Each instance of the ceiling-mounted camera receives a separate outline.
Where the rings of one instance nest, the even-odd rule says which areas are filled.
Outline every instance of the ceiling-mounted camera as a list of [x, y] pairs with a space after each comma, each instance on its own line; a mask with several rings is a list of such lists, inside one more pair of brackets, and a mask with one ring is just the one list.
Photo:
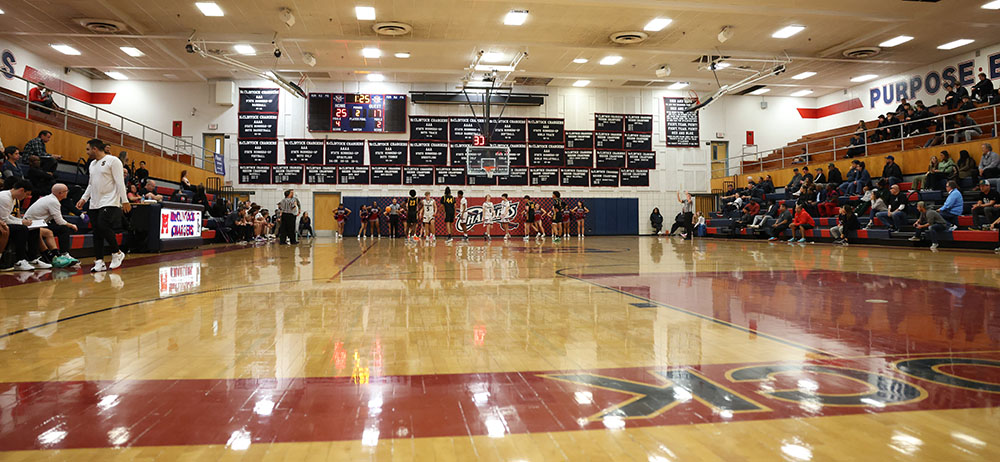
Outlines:
[[193, 44], [189, 42], [189, 43], [186, 44], [185, 49], [187, 53], [195, 53], [195, 49]]

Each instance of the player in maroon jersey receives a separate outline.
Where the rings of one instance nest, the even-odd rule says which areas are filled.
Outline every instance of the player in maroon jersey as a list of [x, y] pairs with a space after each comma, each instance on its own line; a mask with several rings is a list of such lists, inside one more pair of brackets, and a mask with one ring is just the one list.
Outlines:
[[352, 212], [351, 210], [345, 207], [343, 203], [339, 204], [337, 209], [333, 210], [334, 217], [337, 224], [337, 230], [334, 238], [343, 238], [344, 229], [344, 225], [347, 218]]
[[367, 228], [370, 212], [368, 206], [362, 205], [359, 212], [360, 220], [360, 229], [358, 233], [358, 238], [359, 240], [365, 237], [365, 233]]
[[369, 233], [373, 238], [377, 236], [379, 240], [381, 238], [380, 225], [379, 221], [380, 217], [380, 210], [376, 202], [373, 201], [372, 205], [369, 209], [368, 223]]
[[577, 206], [572, 209], [572, 214], [576, 220], [577, 226], [578, 237], [584, 237], [585, 233], [585, 220], [586, 216], [589, 212], [589, 209], [584, 205], [582, 201], [578, 201]]

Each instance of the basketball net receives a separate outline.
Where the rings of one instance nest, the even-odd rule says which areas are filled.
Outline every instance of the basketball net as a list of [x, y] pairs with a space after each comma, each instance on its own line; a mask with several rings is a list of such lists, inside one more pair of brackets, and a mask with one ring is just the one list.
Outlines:
[[485, 165], [483, 166], [482, 167], [484, 171], [485, 171], [488, 178], [492, 178], [494, 174], [494, 171], [496, 167], [495, 165], [493, 166]]

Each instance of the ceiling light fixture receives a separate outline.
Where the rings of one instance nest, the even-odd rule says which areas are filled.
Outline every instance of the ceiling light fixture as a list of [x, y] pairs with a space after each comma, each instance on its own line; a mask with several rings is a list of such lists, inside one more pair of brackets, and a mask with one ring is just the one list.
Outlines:
[[964, 46], [972, 43], [976, 40], [968, 39], [961, 39], [946, 43], [937, 47], [938, 49], [945, 50], [949, 50]]
[[254, 47], [248, 44], [236, 44], [233, 48], [236, 52], [242, 55], [253, 55], [257, 53]]
[[590, 61], [586, 58], [577, 58], [573, 60], [573, 63], [578, 64], [584, 64]]
[[990, 2], [989, 2], [981, 6], [982, 9], [996, 10], [1000, 10], [1000, 0], [995, 0]]
[[4, 10], [0, 9], [0, 15], [5, 14]]
[[202, 13], [204, 16], [211, 17], [220, 17], [224, 16], [224, 13], [220, 7], [216, 3], [212, 2], [196, 2], [195, 5]]
[[355, 8], [356, 18], [359, 20], [363, 20], [367, 21], [376, 19], [376, 13], [374, 7], [368, 6], [357, 6]]
[[475, 66], [475, 70], [485, 72], [495, 71], [500, 72], [512, 72], [515, 70], [515, 66], [505, 65], [498, 65], [480, 64]]
[[805, 29], [805, 26], [795, 25], [791, 25], [778, 30], [772, 34], [773, 38], [783, 39], [791, 37], [797, 34]]
[[607, 56], [602, 59], [599, 63], [606, 66], [614, 65], [618, 63], [622, 60], [622, 56], [613, 55], [611, 56]]
[[894, 47], [907, 42], [913, 40], [913, 37], [904, 35], [901, 35], [894, 38], [885, 41], [879, 44], [880, 47], [884, 47], [889, 48]]
[[51, 47], [57, 51], [66, 55], [71, 55], [75, 56], [77, 55], [81, 55], [81, 52], [74, 48], [68, 45], [62, 44], [52, 44]]
[[383, 74], [377, 73], [372, 73], [367, 75], [367, 80], [374, 82], [382, 82], [385, 80], [385, 76]]
[[718, 62], [714, 64], [715, 69], [723, 69], [727, 68], [731, 66], [731, 64], [726, 62]]
[[869, 81], [874, 79], [878, 77], [878, 75], [871, 74], [867, 74], [865, 75], [857, 76], [851, 79], [850, 78], [851, 82], [860, 83]]
[[801, 97], [809, 95], [813, 93], [813, 91], [811, 90], [805, 89], [807, 90], [803, 90], [797, 91], [791, 94], [791, 96], [796, 97]]
[[814, 72], [808, 71], [807, 72], [803, 72], [794, 76], [791, 77], [792, 79], [797, 80], [803, 80], [811, 77], [816, 75], [818, 73]]
[[667, 87], [668, 90], [680, 90], [688, 87], [690, 83], [686, 82], [677, 82], [672, 84]]
[[411, 57], [411, 54], [408, 52], [400, 52], [394, 54], [395, 57], [401, 59], [407, 59]]
[[380, 58], [382, 55], [382, 51], [378, 48], [371, 47], [367, 47], [362, 50], [362, 54], [365, 58], [374, 59]]
[[666, 27], [673, 21], [669, 18], [655, 18], [647, 23], [644, 27], [644, 31], [657, 32], [662, 30]]
[[131, 47], [124, 46], [119, 49], [131, 57], [139, 57], [144, 56], [144, 53], [135, 47]]
[[572, 86], [577, 87], [584, 87], [588, 86], [591, 82], [590, 80], [578, 80], [572, 84]]
[[489, 63], [495, 63], [504, 61], [506, 58], [504, 54], [499, 52], [485, 52], [482, 56], [481, 61]]
[[528, 16], [528, 10], [510, 10], [506, 15], [504, 19], [504, 24], [512, 26], [519, 26], [524, 24]]
[[128, 77], [121, 73], [122, 72], [114, 71], [108, 71], [103, 73], [114, 80], [128, 80]]
[[766, 88], [761, 88], [753, 91], [748, 94], [755, 95], [762, 95], [769, 92], [770, 90], [771, 89], [764, 87]]

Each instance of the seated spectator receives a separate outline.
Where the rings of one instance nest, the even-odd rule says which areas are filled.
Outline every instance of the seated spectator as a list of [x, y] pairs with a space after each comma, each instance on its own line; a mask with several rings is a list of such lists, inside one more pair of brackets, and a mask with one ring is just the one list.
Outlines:
[[145, 187], [145, 192], [143, 195], [143, 199], [148, 200], [154, 200], [158, 202], [162, 202], [164, 197], [156, 192], [156, 182], [150, 179], [146, 182]]
[[945, 88], [948, 92], [945, 98], [944, 103], [949, 111], [954, 111], [961, 105], [963, 97], [968, 97], [968, 92], [959, 83], [956, 89], [956, 83], [952, 81], [947, 81], [945, 84]]
[[33, 197], [40, 197], [49, 193], [54, 182], [54, 176], [41, 168], [41, 160], [36, 156], [31, 156], [28, 160], [28, 169], [25, 177], [33, 184]]
[[764, 214], [760, 214], [755, 216], [752, 223], [747, 227], [754, 229], [766, 228], [773, 224], [774, 222], [780, 214], [781, 207], [778, 203], [770, 200], [768, 208]]
[[869, 229], [874, 226], [874, 220], [878, 214], [888, 212], [888, 208], [886, 200], [883, 196], [878, 193], [878, 190], [872, 190], [872, 197], [873, 197], [869, 214], [869, 221], [865, 228], [865, 229]]
[[793, 168], [793, 176], [791, 180], [786, 184], [785, 189], [785, 195], [786, 199], [791, 199], [794, 193], [798, 192], [802, 182], [803, 178], [799, 172], [799, 168]]
[[823, 172], [822, 168], [817, 167], [815, 170], [815, 176], [813, 179], [813, 183], [819, 185], [825, 184], [827, 181], [827, 179]]
[[846, 194], [851, 185], [854, 183], [857, 178], [858, 170], [857, 168], [860, 161], [856, 160], [852, 160], [852, 164], [847, 173], [845, 181], [841, 183], [838, 187], [838, 189], [842, 195]]
[[957, 169], [958, 182], [964, 187], [973, 187], [978, 181], [978, 166], [967, 150], [961, 150], [959, 159], [956, 163]]
[[860, 215], [861, 214], [867, 212], [877, 198], [876, 194], [877, 190], [868, 186], [864, 186], [863, 192], [855, 209], [855, 213]]
[[225, 217], [228, 213], [229, 208], [226, 205], [225, 200], [221, 196], [217, 196], [214, 203], [211, 208], [209, 212], [212, 217], [221, 218]]
[[188, 190], [193, 191], [194, 189], [191, 184], [187, 176], [187, 170], [184, 170], [181, 172], [179, 184], [180, 186], [180, 190], [184, 191]]
[[26, 143], [22, 151], [22, 155], [27, 157], [38, 156], [41, 163], [41, 168], [48, 172], [54, 172], [58, 166], [58, 162], [61, 156], [48, 153], [46, 150], [46, 145], [52, 138], [52, 132], [45, 130], [41, 130], [37, 137], [30, 140]]
[[815, 222], [802, 205], [797, 205], [795, 216], [789, 227], [792, 231], [792, 237], [788, 242], [795, 242], [796, 231], [801, 231], [801, 237], [798, 242], [803, 243], [807, 242], [805, 232], [814, 228], [815, 226]]
[[823, 200], [818, 205], [819, 216], [825, 217], [834, 216], [838, 213], [840, 208], [838, 199], [839, 195], [836, 188], [833, 183], [828, 183], [824, 189]]
[[830, 229], [831, 235], [834, 239], [834, 243], [846, 246], [848, 245], [848, 233], [860, 229], [859, 221], [851, 205], [847, 204], [839, 208], [838, 219], [838, 224]]
[[973, 219], [975, 229], [987, 230], [991, 229], [991, 225], [1000, 215], [1000, 194], [996, 189], [992, 189], [991, 185], [988, 180], [980, 180], [979, 187], [980, 197], [978, 202], [972, 206], [971, 212]]
[[869, 173], [865, 167], [865, 163], [859, 161], [856, 165], [856, 179], [847, 189], [846, 194], [851, 195], [856, 195], [861, 193], [864, 186], [871, 184], [871, 178]]
[[75, 185], [69, 188], [69, 193], [65, 199], [61, 200], [61, 211], [63, 215], [76, 216], [83, 216], [83, 212], [75, 206], [82, 197], [84, 193], [84, 189], [77, 185]]
[[211, 209], [211, 205], [208, 200], [206, 190], [203, 185], [198, 185], [195, 190], [195, 193], [191, 203], [198, 204], [203, 206], [206, 213]]
[[149, 172], [146, 168], [146, 163], [140, 160], [138, 169], [136, 169], [134, 177], [139, 186], [144, 186], [149, 177]]
[[906, 97], [900, 97], [898, 101], [899, 103], [895, 111], [896, 114], [905, 114], [906, 111], [909, 106], [908, 101]]
[[42, 82], [38, 82], [36, 87], [29, 90], [29, 100], [36, 109], [48, 115], [53, 110], [59, 110], [59, 106], [54, 101], [52, 95], [51, 90], [47, 88], [46, 84]]
[[827, 182], [834, 184], [835, 187], [839, 186], [843, 181], [842, 173], [841, 172], [834, 163], [829, 163], [827, 169]]
[[972, 140], [983, 133], [981, 129], [973, 118], [967, 114], [961, 113], [956, 115], [955, 126], [949, 125], [949, 131], [952, 132], [951, 139], [951, 143], [958, 143], [963, 141], [967, 142]]
[[898, 139], [902, 137], [902, 121], [898, 119], [896, 114], [891, 112], [886, 114], [886, 119], [883, 137], [882, 138], [883, 141]]
[[948, 231], [954, 231], [958, 226], [958, 217], [962, 214], [964, 205], [964, 200], [956, 181], [949, 181], [946, 185], [947, 196], [944, 204], [938, 209], [939, 215], [952, 225]]
[[908, 203], [907, 195], [901, 192], [899, 186], [894, 184], [890, 188], [890, 199], [887, 205], [888, 210], [876, 213], [876, 217], [887, 226], [890, 232], [898, 232], [906, 222], [906, 207]]
[[859, 120], [859, 122], [856, 128], [856, 133], [862, 133], [862, 134], [868, 130], [866, 122], [863, 120]]
[[44, 269], [51, 268], [51, 265], [42, 261], [38, 253], [40, 238], [40, 228], [29, 228], [32, 222], [26, 219], [17, 217], [13, 215], [15, 205], [23, 200], [31, 198], [31, 183], [26, 180], [17, 180], [10, 190], [0, 191], [0, 221], [6, 224], [9, 235], [6, 248], [13, 250], [16, 263], [11, 267], [1, 269], [5, 271], [32, 271], [36, 269]]
[[245, 243], [254, 239], [253, 228], [250, 221], [247, 216], [247, 212], [241, 208], [240, 210], [231, 212], [225, 216], [224, 225], [232, 234], [232, 240], [241, 243]]
[[678, 213], [675, 217], [675, 221], [672, 225], [672, 227], [669, 233], [667, 233], [667, 236], [672, 236], [676, 235], [678, 229], [685, 229], [690, 225], [686, 222], [684, 213]]
[[658, 235], [663, 227], [663, 218], [658, 208], [654, 208], [651, 213], [649, 218], [651, 226], [653, 230], [653, 235]]
[[902, 182], [903, 176], [900, 166], [895, 163], [894, 156], [890, 155], [885, 158], [885, 164], [883, 168], [881, 178], [887, 181], [890, 186]]
[[[45, 249], [42, 254], [42, 260], [57, 267], [66, 267], [80, 262], [69, 254], [71, 234], [78, 231], [77, 226], [66, 221], [63, 217], [61, 206], [61, 201], [67, 198], [70, 189], [64, 184], [58, 183], [51, 187], [51, 193], [41, 197], [28, 208], [24, 215], [25, 220], [44, 221], [48, 225], [42, 231], [41, 236]], [[61, 260], [56, 259], [63, 256]]]
[[21, 156], [18, 148], [14, 146], [7, 146], [4, 150], [4, 157], [5, 159], [0, 168], [4, 182], [11, 181], [11, 182], [25, 178], [23, 171], [20, 165], [20, 160]]
[[865, 144], [864, 134], [858, 133], [851, 137], [845, 156], [847, 158], [859, 157], [865, 155]]
[[803, 147], [801, 153], [797, 156], [795, 156], [791, 163], [794, 164], [799, 164], [808, 163], [809, 159], [809, 155], [807, 149], [808, 148]]
[[931, 250], [937, 250], [939, 239], [941, 234], [949, 230], [951, 226], [937, 211], [927, 209], [924, 201], [919, 201], [916, 206], [920, 216], [914, 226], [916, 230], [915, 235], [908, 240], [916, 242], [922, 240], [926, 237], [932, 241]]
[[803, 182], [810, 181], [814, 183], [814, 176], [810, 171], [808, 166], [804, 166], [802, 169], [802, 180]]
[[184, 203], [188, 203], [188, 198], [181, 189], [178, 189], [173, 192], [169, 198], [170, 203], [171, 202]]
[[937, 156], [931, 156], [927, 170], [924, 176], [920, 181], [918, 186], [917, 181], [914, 182], [914, 186], [918, 189], [938, 189], [934, 186], [939, 185], [941, 181], [945, 181], [945, 176], [939, 169], [940, 163]]
[[793, 220], [793, 217], [791, 212], [783, 202], [779, 204], [780, 212], [774, 224], [769, 231], [770, 237], [767, 241], [776, 241], [783, 232], [789, 228]]
[[133, 204], [141, 203], [143, 197], [139, 194], [137, 184], [129, 184], [128, 186], [127, 195], [128, 201]]
[[972, 96], [975, 101], [981, 103], [989, 103], [994, 91], [994, 86], [992, 82], [985, 73], [978, 73], [979, 81], [974, 86], [972, 92]]
[[742, 228], [752, 223], [753, 219], [760, 211], [760, 205], [755, 201], [751, 201], [753, 200], [747, 202], [743, 209], [743, 213], [741, 217], [736, 222], [738, 228]]
[[981, 146], [983, 154], [978, 167], [979, 178], [996, 178], [1000, 177], [1000, 155], [994, 152], [991, 145], [989, 143], [985, 143]]
[[315, 237], [314, 231], [313, 231], [311, 223], [311, 219], [308, 214], [308, 212], [303, 212], [302, 216], [299, 221], [298, 235], [305, 238], [307, 233], [309, 237]]
[[766, 176], [760, 185], [761, 188], [765, 194], [771, 194], [775, 192], [775, 187], [771, 175], [766, 175]]

